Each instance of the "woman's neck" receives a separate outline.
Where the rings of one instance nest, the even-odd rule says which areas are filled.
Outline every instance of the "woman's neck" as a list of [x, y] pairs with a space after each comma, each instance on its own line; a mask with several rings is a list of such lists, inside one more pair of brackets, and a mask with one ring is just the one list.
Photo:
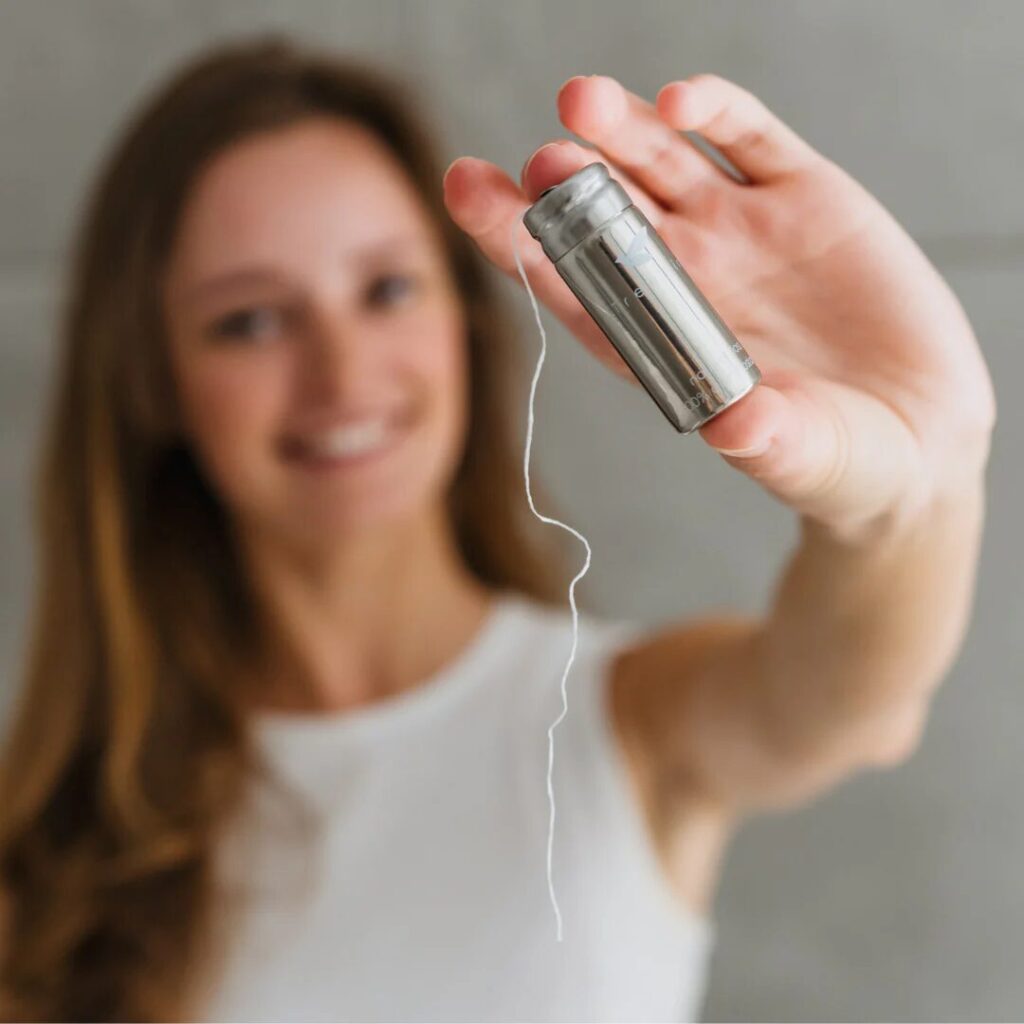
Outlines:
[[417, 685], [450, 660], [473, 638], [490, 611], [494, 592], [474, 577], [465, 566], [443, 508], [375, 536], [359, 538], [359, 544], [340, 544], [317, 551], [299, 552], [249, 534], [243, 542], [243, 554], [257, 601], [272, 629], [274, 654], [266, 667], [268, 678], [253, 701], [259, 706], [291, 710], [335, 711], [366, 704]]

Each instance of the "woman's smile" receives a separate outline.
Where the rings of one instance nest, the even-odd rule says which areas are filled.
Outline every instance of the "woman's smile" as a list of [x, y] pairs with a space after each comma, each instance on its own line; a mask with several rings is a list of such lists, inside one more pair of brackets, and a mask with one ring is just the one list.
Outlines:
[[317, 431], [289, 435], [284, 438], [281, 445], [281, 456], [290, 464], [319, 474], [360, 469], [380, 463], [397, 448], [406, 435], [409, 419], [408, 415], [380, 415], [355, 420]]

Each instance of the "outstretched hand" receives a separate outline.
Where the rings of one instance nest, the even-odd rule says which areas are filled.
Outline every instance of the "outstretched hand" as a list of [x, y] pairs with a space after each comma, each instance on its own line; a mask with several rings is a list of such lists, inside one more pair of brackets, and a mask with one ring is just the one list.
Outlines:
[[[798, 513], [841, 531], [856, 531], [875, 522], [901, 521], [983, 470], [996, 413], [992, 383], [969, 322], [954, 294], [917, 245], [877, 200], [838, 166], [820, 154], [747, 91], [716, 75], [701, 74], [663, 86], [653, 105], [606, 76], [574, 77], [562, 85], [557, 101], [561, 122], [600, 152], [565, 139], [539, 147], [525, 163], [519, 186], [494, 164], [470, 156], [455, 160], [444, 177], [445, 202], [452, 217], [495, 265], [518, 281], [510, 235], [517, 220], [523, 264], [536, 295], [606, 366], [636, 384], [634, 376], [520, 222], [523, 212], [543, 191], [600, 158], [650, 221], [756, 362], [763, 374], [761, 385], [699, 430], [706, 442]], [[699, 131], [743, 173], [748, 182], [736, 181], [692, 144], [680, 131]]]

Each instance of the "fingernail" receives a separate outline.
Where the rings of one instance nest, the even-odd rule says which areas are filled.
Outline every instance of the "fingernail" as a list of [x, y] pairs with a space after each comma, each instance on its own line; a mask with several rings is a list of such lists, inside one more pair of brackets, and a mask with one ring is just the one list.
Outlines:
[[539, 148], [533, 155], [530, 162], [541, 153], [547, 149], [552, 148], [559, 148], [562, 146], [562, 142], [558, 141], [554, 141], [546, 144]]
[[544, 150], [555, 147], [556, 148], [561, 146], [561, 142], [552, 142], [544, 145], [532, 154], [524, 165], [521, 173], [521, 177], [526, 175], [530, 167], [534, 161]]
[[727, 449], [715, 448], [715, 450], [721, 454], [730, 456], [751, 458], [764, 454], [771, 445], [773, 438], [769, 437], [766, 441], [761, 442], [756, 445], [742, 449]]
[[452, 167], [460, 158], [455, 158], [448, 166], [444, 172], [442, 178], [442, 185], [446, 181], [447, 177], [450, 172]]
[[474, 158], [463, 155], [454, 159], [447, 167], [442, 177], [442, 184], [444, 182], [451, 171], [455, 163], [468, 160], [473, 160]]

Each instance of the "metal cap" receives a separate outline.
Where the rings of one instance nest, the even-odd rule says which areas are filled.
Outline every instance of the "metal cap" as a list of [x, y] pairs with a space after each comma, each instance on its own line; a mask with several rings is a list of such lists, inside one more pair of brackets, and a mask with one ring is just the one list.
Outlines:
[[539, 241], [549, 259], [555, 261], [598, 228], [630, 206], [633, 202], [619, 183], [611, 179], [606, 165], [598, 161], [587, 165], [557, 185], [545, 190], [537, 200], [524, 214], [523, 221], [532, 236]]

